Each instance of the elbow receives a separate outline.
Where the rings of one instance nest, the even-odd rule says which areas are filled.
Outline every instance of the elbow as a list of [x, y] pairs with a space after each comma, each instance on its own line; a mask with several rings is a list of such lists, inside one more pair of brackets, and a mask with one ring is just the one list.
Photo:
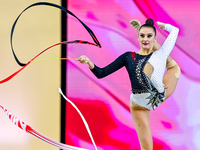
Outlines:
[[176, 32], [179, 33], [179, 28], [176, 27]]
[[98, 79], [102, 79], [103, 77], [98, 75], [96, 76]]
[[95, 72], [93, 72], [95, 76], [99, 79], [103, 78], [103, 76]]
[[106, 76], [100, 72], [94, 72], [94, 75], [99, 79], [103, 78], [104, 77]]

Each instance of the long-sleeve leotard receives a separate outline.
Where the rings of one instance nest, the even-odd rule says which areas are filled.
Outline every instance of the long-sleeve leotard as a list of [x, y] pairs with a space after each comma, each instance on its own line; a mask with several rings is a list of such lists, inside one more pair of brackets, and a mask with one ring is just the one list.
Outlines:
[[160, 93], [164, 91], [164, 87], [163, 82], [162, 83], [167, 58], [172, 50], [174, 46], [175, 42], [177, 38], [179, 29], [171, 25], [167, 24], [166, 24], [165, 29], [171, 33], [169, 35], [160, 49], [148, 55], [140, 55], [134, 52], [127, 52], [121, 55], [114, 61], [108, 65], [102, 68], [99, 67], [95, 65], [95, 67], [91, 70], [97, 78], [101, 78], [106, 77], [106, 76], [111, 74], [124, 66], [125, 66], [129, 75], [131, 83], [132, 89], [132, 90], [140, 92], [146, 91], [146, 88], [148, 88], [148, 85], [146, 80], [145, 79], [143, 70], [146, 63], [148, 62], [152, 65], [153, 69], [153, 72], [150, 79]]

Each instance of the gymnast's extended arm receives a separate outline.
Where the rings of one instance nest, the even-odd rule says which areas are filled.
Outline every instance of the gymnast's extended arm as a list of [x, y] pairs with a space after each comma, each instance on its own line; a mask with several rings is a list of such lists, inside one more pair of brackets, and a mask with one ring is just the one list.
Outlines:
[[125, 66], [125, 58], [127, 54], [127, 52], [121, 55], [111, 63], [108, 65], [102, 68], [101, 68], [97, 66], [90, 60], [89, 59], [88, 57], [83, 55], [81, 57], [80, 55], [79, 62], [82, 63], [87, 63], [89, 67], [95, 76], [100, 79], [101, 78], [105, 77], [109, 75], [118, 70], [124, 66]]

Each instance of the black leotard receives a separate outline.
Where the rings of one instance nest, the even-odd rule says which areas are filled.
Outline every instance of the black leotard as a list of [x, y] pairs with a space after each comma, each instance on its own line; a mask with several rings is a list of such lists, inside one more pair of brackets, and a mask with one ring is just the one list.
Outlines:
[[99, 68], [99, 67], [95, 65], [96, 66], [92, 69], [91, 70], [98, 79], [99, 77], [99, 79], [109, 75], [110, 74], [125, 66], [129, 75], [130, 81], [131, 81], [132, 91], [134, 91], [137, 93], [144, 92], [148, 92], [147, 89], [149, 86], [144, 75], [143, 70], [144, 67], [148, 60], [152, 54], [152, 53], [148, 55], [140, 55], [134, 52], [126, 52], [118, 57], [117, 59], [107, 66], [103, 68]]

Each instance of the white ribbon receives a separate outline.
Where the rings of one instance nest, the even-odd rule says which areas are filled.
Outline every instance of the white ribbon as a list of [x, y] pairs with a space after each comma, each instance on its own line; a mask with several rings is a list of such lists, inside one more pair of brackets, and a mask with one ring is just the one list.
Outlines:
[[80, 111], [73, 102], [68, 99], [63, 93], [60, 87], [59, 88], [59, 92], [63, 97], [66, 101], [68, 101], [76, 110], [79, 114], [84, 123], [85, 126], [87, 130], [93, 144], [95, 148], [95, 150], [97, 150], [97, 147], [95, 143], [92, 135], [88, 125], [84, 117]]

